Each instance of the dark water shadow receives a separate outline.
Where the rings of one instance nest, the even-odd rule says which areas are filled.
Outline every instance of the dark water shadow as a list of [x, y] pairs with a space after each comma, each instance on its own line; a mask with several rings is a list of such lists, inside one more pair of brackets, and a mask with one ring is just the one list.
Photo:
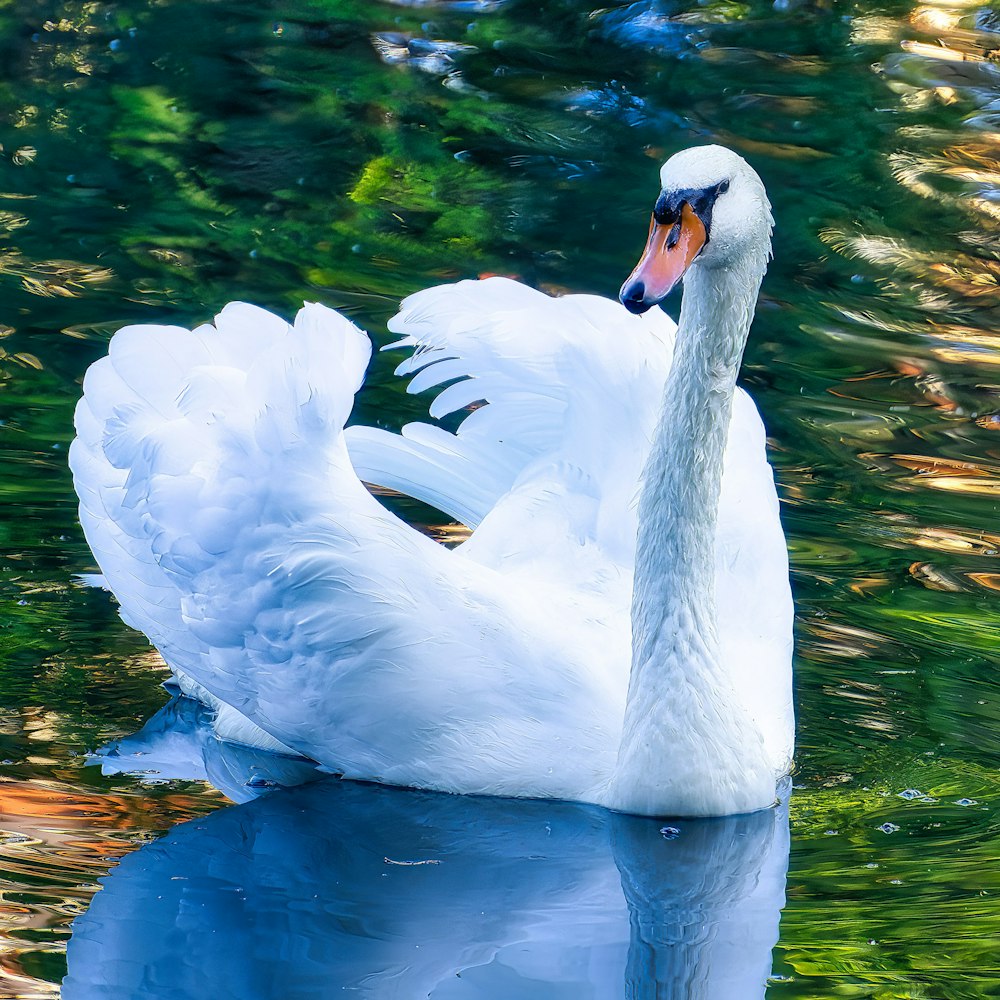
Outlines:
[[[763, 997], [777, 934], [788, 860], [788, 804], [753, 815], [708, 821], [639, 819], [570, 804], [457, 797], [327, 780], [282, 789], [180, 826], [123, 860], [73, 927], [63, 998], [167, 998], [171, 1000], [355, 995], [384, 998], [645, 998], [698, 1000]], [[153, 722], [146, 755], [137, 736], [119, 746], [119, 756], [165, 767], [163, 746], [178, 760], [184, 740], [161, 719]], [[232, 753], [187, 719], [188, 760], [204, 753], [207, 771], [221, 773], [213, 755]], [[257, 775], [276, 760], [241, 751], [243, 764]], [[224, 769], [238, 785], [238, 770], [230, 756]]]

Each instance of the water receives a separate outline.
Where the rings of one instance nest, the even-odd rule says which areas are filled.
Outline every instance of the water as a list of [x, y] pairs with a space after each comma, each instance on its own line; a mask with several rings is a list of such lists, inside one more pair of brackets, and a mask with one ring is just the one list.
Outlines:
[[[95, 975], [88, 942], [115, 941], [125, 970], [156, 933], [125, 924], [138, 892], [164, 894], [164, 905], [141, 912], [151, 929], [167, 918], [166, 872], [202, 856], [200, 837], [217, 836], [224, 872], [195, 888], [204, 907], [184, 932], [243, 943], [258, 932], [297, 988], [319, 974], [330, 991], [387, 963], [386, 941], [429, 950], [435, 996], [545, 996], [585, 995], [653, 994], [649, 968], [664, 970], [660, 996], [698, 996], [688, 970], [698, 948], [672, 950], [640, 928], [682, 924], [687, 879], [726, 872], [719, 849], [679, 867], [673, 845], [712, 840], [697, 824], [672, 840], [651, 837], [638, 881], [611, 818], [572, 807], [481, 804], [360, 788], [304, 789], [221, 809], [247, 794], [245, 760], [203, 759], [211, 743], [184, 731], [182, 760], [135, 756], [141, 776], [87, 766], [85, 753], [139, 729], [167, 700], [155, 654], [119, 623], [108, 595], [74, 585], [74, 575], [94, 568], [77, 526], [65, 456], [79, 380], [115, 328], [129, 322], [198, 322], [239, 296], [289, 314], [306, 298], [344, 309], [379, 340], [400, 296], [427, 284], [484, 273], [510, 273], [546, 289], [614, 293], [641, 248], [660, 160], [683, 145], [715, 138], [748, 155], [770, 190], [777, 221], [775, 251], [742, 375], [765, 415], [783, 502], [798, 610], [798, 770], [789, 806], [792, 850], [768, 997], [983, 998], [1000, 994], [999, 696], [997, 679], [1000, 432], [1000, 16], [978, 4], [710, 3], [455, 2], [119, 3], [0, 0], [0, 831], [0, 996], [57, 996], [72, 927], [70, 997]], [[359, 419], [396, 426], [421, 410], [394, 385], [384, 356], [360, 405]], [[414, 923], [391, 925], [392, 890], [412, 874]], [[432, 991], [410, 952], [395, 951], [410, 996]], [[393, 861], [442, 860], [441, 866], [378, 865], [384, 817], [391, 813]], [[274, 841], [236, 858], [232, 839], [249, 828]], [[317, 902], [302, 898], [311, 859], [326, 872]], [[554, 849], [533, 844], [548, 821], [561, 830]], [[301, 942], [348, 941], [327, 955]], [[271, 867], [287, 895], [274, 895], [264, 867]], [[476, 897], [496, 920], [473, 919]]]
[[[591, 807], [416, 793], [327, 779], [218, 811], [206, 820], [184, 824], [123, 860], [74, 929], [63, 995], [67, 1000], [112, 996], [199, 998], [339, 996], [343, 990], [370, 997], [518, 996], [526, 998], [652, 996], [662, 982], [669, 997], [753, 996], [768, 974], [782, 904], [788, 856], [788, 817], [784, 807], [749, 816], [678, 823], [619, 816]], [[243, 799], [246, 773], [268, 761], [219, 760], [227, 751], [209, 739], [195, 755]], [[159, 763], [164, 761], [163, 730], [154, 725], [152, 735], [138, 743]], [[186, 736], [197, 741], [198, 730], [189, 718], [180, 724]], [[170, 729], [176, 752], [177, 718]]]

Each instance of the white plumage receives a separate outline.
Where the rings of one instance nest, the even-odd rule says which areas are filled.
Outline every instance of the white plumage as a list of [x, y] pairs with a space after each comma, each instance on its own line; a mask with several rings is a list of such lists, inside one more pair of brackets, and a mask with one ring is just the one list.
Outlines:
[[[790, 761], [792, 733], [790, 693], [791, 610], [785, 550], [761, 422], [748, 395], [734, 394], [712, 561], [721, 673], [705, 682], [714, 692], [703, 705], [698, 661], [683, 683], [698, 697], [671, 710], [688, 735], [676, 747], [706, 747], [702, 761], [645, 760], [640, 766], [696, 777], [682, 794], [668, 779], [651, 793], [624, 792], [616, 774], [632, 661], [631, 608], [641, 470], [664, 431], [657, 431], [676, 327], [659, 309], [634, 317], [618, 304], [588, 295], [552, 298], [506, 278], [431, 288], [408, 298], [390, 326], [412, 352], [399, 367], [414, 392], [434, 388], [433, 418], [479, 403], [454, 434], [432, 424], [411, 424], [399, 435], [368, 427], [343, 428], [369, 359], [370, 341], [346, 318], [317, 304], [304, 307], [291, 325], [251, 305], [232, 304], [198, 330], [149, 326], [123, 328], [86, 376], [71, 458], [85, 533], [126, 622], [149, 636], [186, 689], [220, 709], [218, 731], [227, 738], [302, 754], [347, 777], [463, 793], [573, 799], [641, 812], [720, 813], [763, 807]], [[407, 526], [370, 495], [362, 481], [390, 487], [430, 503], [476, 530], [452, 551]], [[734, 774], [711, 747], [714, 740], [743, 760]], [[716, 695], [736, 709], [720, 723], [713, 715]], [[694, 267], [709, 275], [711, 241]], [[661, 735], [671, 719], [650, 719]]]

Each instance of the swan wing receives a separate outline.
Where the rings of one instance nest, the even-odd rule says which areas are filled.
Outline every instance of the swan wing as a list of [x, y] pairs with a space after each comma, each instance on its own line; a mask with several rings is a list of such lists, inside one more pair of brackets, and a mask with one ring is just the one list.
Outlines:
[[[260, 468], [233, 469], [232, 453], [242, 435], [266, 432], [293, 437], [296, 430], [260, 418], [281, 413], [287, 397], [262, 402], [253, 396], [269, 381], [268, 371], [282, 366], [282, 342], [289, 340], [289, 325], [271, 313], [236, 302], [217, 316], [214, 327], [135, 326], [121, 329], [111, 341], [108, 356], [89, 367], [75, 417], [77, 434], [69, 453], [85, 536], [102, 570], [102, 584], [117, 595], [122, 620], [148, 636], [165, 657], [187, 693], [196, 695], [218, 711], [217, 730], [228, 738], [276, 750], [289, 750], [194, 680], [211, 647], [189, 621], [192, 579], [218, 553], [242, 543], [255, 515], [253, 497], [265, 495]], [[343, 419], [370, 354], [366, 338], [340, 338], [344, 353], [354, 352], [335, 368], [344, 384], [338, 386]], [[308, 346], [319, 348], [317, 335], [303, 332], [298, 347], [303, 363], [309, 364]], [[301, 327], [313, 313], [303, 310]], [[276, 390], [294, 391], [287, 381]]]
[[369, 340], [347, 320], [321, 306], [306, 306], [291, 326], [253, 306], [229, 305], [211, 326], [189, 331], [165, 327], [126, 328], [86, 377], [71, 457], [85, 532], [128, 623], [147, 634], [183, 683], [273, 741], [349, 776], [453, 791], [582, 798], [611, 767], [622, 698], [604, 665], [621, 636], [603, 640], [600, 624], [565, 644], [567, 604], [525, 576], [515, 588], [498, 572], [439, 545], [397, 519], [367, 492], [351, 464], [342, 430], [369, 357]]
[[[455, 434], [431, 423], [409, 423], [399, 435], [371, 427], [351, 427], [346, 434], [350, 453], [362, 479], [420, 498], [475, 529], [511, 492], [532, 493], [531, 510], [538, 516], [538, 498], [549, 484], [561, 495], [578, 487], [597, 496], [606, 510], [622, 500], [621, 489], [634, 493], [657, 413], [671, 357], [675, 324], [660, 309], [635, 317], [614, 301], [586, 294], [553, 297], [504, 277], [433, 287], [408, 297], [388, 327], [402, 338], [391, 346], [413, 350], [396, 371], [410, 378], [409, 392], [435, 391], [429, 415], [437, 419], [471, 408]], [[507, 529], [511, 520], [509, 500], [502, 521]]]

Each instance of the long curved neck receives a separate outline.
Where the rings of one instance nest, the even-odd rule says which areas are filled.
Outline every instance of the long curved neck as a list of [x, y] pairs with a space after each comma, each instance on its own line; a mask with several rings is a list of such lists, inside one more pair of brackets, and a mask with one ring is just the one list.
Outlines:
[[632, 615], [633, 655], [623, 733], [613, 785], [617, 807], [631, 811], [703, 814], [741, 811], [739, 802], [725, 800], [716, 784], [739, 783], [741, 763], [727, 748], [739, 744], [748, 719], [736, 701], [720, 664], [715, 599], [715, 540], [723, 464], [735, 383], [765, 264], [763, 252], [759, 261], [745, 261], [741, 267], [711, 270], [693, 266], [686, 277], [674, 358], [640, 496]]
[[692, 640], [710, 654], [717, 640], [714, 590], [716, 529], [723, 465], [735, 384], [761, 278], [750, 282], [747, 275], [729, 270], [706, 271], [692, 268], [687, 277], [671, 373], [665, 386], [663, 405], [645, 471], [638, 513], [638, 531], [632, 614], [633, 636], [632, 682], [638, 680], [647, 665], [676, 650], [679, 641]]

